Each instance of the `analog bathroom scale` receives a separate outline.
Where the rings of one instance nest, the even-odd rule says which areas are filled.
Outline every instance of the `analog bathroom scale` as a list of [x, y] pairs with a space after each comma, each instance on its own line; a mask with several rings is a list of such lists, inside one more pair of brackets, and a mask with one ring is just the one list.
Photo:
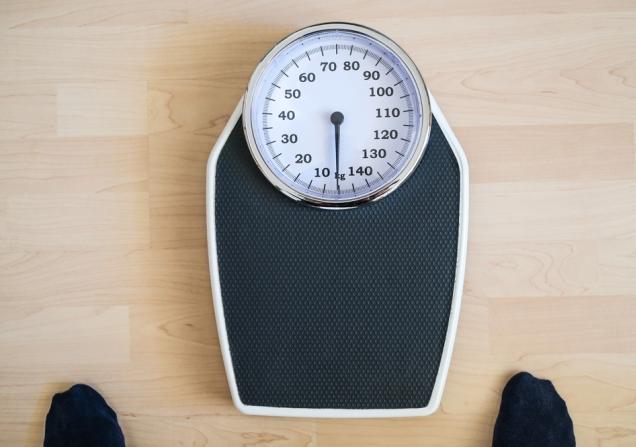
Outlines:
[[298, 30], [277, 44], [258, 65], [243, 96], [210, 154], [207, 170], [207, 215], [209, 259], [215, 312], [221, 348], [232, 399], [241, 412], [258, 415], [318, 417], [382, 417], [431, 415], [439, 406], [449, 367], [459, 316], [466, 258], [468, 211], [468, 165], [463, 150], [412, 60], [394, 41], [367, 27], [345, 23], [326, 23]]

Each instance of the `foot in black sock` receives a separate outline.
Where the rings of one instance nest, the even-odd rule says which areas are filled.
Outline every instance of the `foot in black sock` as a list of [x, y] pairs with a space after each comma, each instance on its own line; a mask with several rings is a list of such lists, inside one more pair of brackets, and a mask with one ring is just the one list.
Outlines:
[[118, 423], [116, 414], [108, 405], [99, 393], [87, 385], [75, 385], [68, 390], [53, 397], [50, 409], [46, 419], [44, 447], [125, 447], [124, 437]]
[[517, 374], [510, 379], [503, 392], [499, 414], [495, 425], [492, 447], [575, 447], [575, 440], [572, 421], [568, 413], [566, 405], [549, 380], [540, 380], [528, 373], [523, 372]]

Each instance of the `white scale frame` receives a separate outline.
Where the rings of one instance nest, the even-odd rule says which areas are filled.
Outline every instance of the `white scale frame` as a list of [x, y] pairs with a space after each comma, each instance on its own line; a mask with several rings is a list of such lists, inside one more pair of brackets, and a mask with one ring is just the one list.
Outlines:
[[467, 158], [459, 142], [430, 91], [428, 92], [432, 112], [455, 156], [460, 170], [460, 204], [457, 260], [453, 295], [443, 351], [434, 387], [428, 403], [425, 407], [402, 409], [355, 409], [271, 407], [246, 405], [241, 401], [236, 382], [225, 322], [219, 274], [217, 251], [215, 217], [215, 187], [217, 162], [227, 140], [241, 116], [244, 97], [240, 100], [212, 149], [207, 165], [206, 206], [209, 263], [213, 300], [219, 338], [224, 365], [232, 399], [236, 408], [244, 414], [266, 416], [324, 418], [377, 418], [427, 416], [432, 414], [439, 408], [448, 373], [457, 330], [464, 282], [467, 248], [467, 235], [469, 212], [469, 170]]

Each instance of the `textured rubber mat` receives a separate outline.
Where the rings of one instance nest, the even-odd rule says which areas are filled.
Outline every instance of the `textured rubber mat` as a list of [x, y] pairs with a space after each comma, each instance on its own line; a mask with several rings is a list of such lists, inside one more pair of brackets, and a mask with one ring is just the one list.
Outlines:
[[322, 210], [298, 204], [274, 189], [260, 173], [249, 153], [239, 120], [221, 152], [216, 169], [215, 198], [216, 239], [222, 300], [233, 369], [241, 402], [246, 405], [274, 407], [352, 409], [397, 409], [426, 407], [431, 397], [444, 345], [455, 281], [460, 205], [460, 175], [458, 163], [435, 119], [429, 145], [417, 170], [399, 189], [378, 202], [348, 210]]

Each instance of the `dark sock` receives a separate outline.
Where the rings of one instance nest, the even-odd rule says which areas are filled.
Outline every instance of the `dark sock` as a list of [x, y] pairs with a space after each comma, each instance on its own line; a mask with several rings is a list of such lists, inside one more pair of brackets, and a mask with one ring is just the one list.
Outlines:
[[517, 374], [510, 379], [503, 392], [499, 414], [495, 425], [492, 447], [575, 447], [575, 440], [572, 421], [568, 413], [566, 404], [549, 380], [540, 380], [528, 373], [524, 372]]
[[124, 437], [118, 423], [116, 414], [108, 405], [99, 393], [88, 385], [75, 385], [65, 392], [54, 395], [49, 412], [46, 419], [44, 447], [125, 447]]

